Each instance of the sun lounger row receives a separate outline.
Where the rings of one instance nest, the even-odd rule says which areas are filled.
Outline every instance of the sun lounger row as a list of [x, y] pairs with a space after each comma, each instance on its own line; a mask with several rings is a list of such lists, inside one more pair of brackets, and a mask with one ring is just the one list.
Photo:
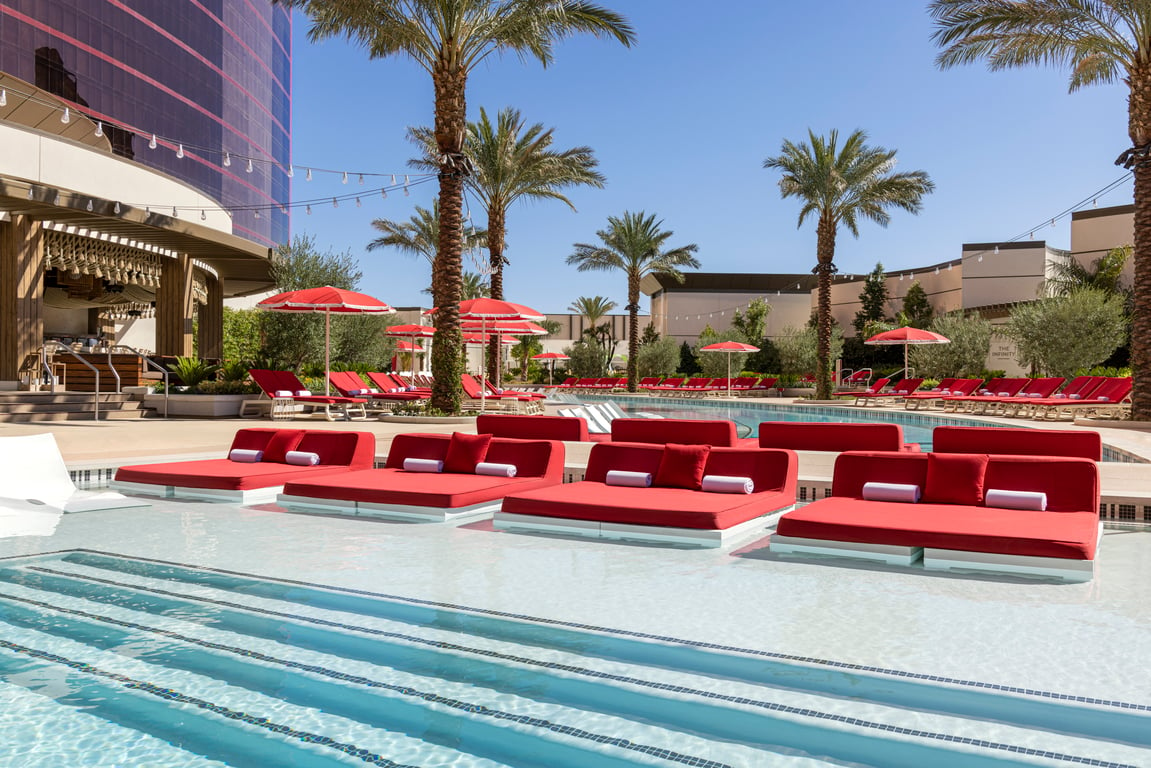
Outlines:
[[836, 459], [831, 496], [782, 515], [768, 545], [773, 553], [870, 559], [907, 566], [921, 559], [925, 568], [934, 570], [985, 571], [1052, 577], [1068, 581], [1090, 581], [1100, 536], [1098, 468], [1090, 459], [1042, 456], [926, 453], [847, 452]]
[[922, 405], [937, 404], [946, 411], [1047, 420], [1084, 417], [1103, 417], [1118, 418], [1128, 413], [1132, 384], [1131, 377], [1111, 377], [1079, 376], [1065, 383], [1061, 377], [992, 379], [981, 385], [971, 385], [972, 380], [941, 381], [938, 392], [917, 393], [909, 397], [907, 408], [913, 400]]
[[726, 395], [729, 391], [734, 395], [746, 396], [751, 395], [764, 395], [774, 393], [777, 378], [771, 377], [758, 378], [754, 377], [716, 378], [697, 377], [693, 378], [668, 378], [661, 380], [656, 377], [642, 379], [638, 388], [654, 396], [689, 397], [700, 397], [708, 395]]

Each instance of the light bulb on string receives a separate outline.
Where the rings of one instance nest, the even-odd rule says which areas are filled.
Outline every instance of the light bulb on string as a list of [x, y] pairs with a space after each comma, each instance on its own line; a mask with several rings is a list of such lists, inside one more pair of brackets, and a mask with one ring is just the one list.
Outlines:
[[226, 167], [231, 167], [232, 163], [231, 157], [229, 152], [226, 152], [224, 157], [223, 164]]
[[390, 183], [393, 187], [397, 184], [397, 180], [395, 174], [392, 174], [390, 178]]
[[286, 171], [286, 175], [290, 178], [294, 178], [294, 167], [291, 165], [289, 165]]
[[355, 199], [356, 207], [361, 209], [362, 205], [361, 198], [357, 197]]
[[120, 214], [121, 212], [121, 205], [119, 201], [115, 202], [113, 210], [115, 214]]
[[948, 271], [952, 271], [953, 265], [952, 263], [949, 263], [947, 267]]
[[0, 107], [7, 106], [7, 94], [6, 89], [0, 89]]
[[70, 123], [71, 117], [70, 112], [70, 108], [66, 107], [65, 108], [61, 116], [60, 121], [62, 124], [66, 124]]
[[386, 200], [388, 196], [386, 188], [381, 188], [381, 193], [382, 199]]
[[365, 182], [364, 177], [365, 176], [361, 173], [358, 177], [358, 181], [359, 185], [363, 186]]
[[310, 205], [306, 205], [305, 212], [307, 213], [305, 214], [310, 216], [312, 214], [312, 210]]
[[172, 217], [174, 218], [178, 217], [177, 207], [173, 206], [172, 211]]
[[307, 168], [306, 173], [306, 181], [310, 182], [311, 181], [313, 180], [313, 175], [312, 170], [311, 168]]
[[96, 128], [94, 134], [95, 137], [103, 137], [104, 135], [103, 129], [103, 125], [102, 121], [97, 121]]
[[184, 149], [182, 144], [179, 144], [177, 149], [176, 156], [179, 159], [184, 159], [185, 155]]
[[995, 246], [995, 255], [998, 256], [999, 254], [999, 245]]
[[207, 211], [203, 210], [201, 212], [201, 220], [206, 220], [206, 212]]
[[1055, 228], [1056, 224], [1056, 220], [1053, 218], [1050, 223], [1052, 228]]
[[30, 200], [34, 198], [34, 188], [30, 185], [28, 189], [27, 196], [28, 199]]
[[252, 173], [254, 168], [252, 159], [248, 157], [246, 168], [246, 173]]
[[333, 197], [332, 202], [333, 208], [338, 208], [339, 206], [337, 198]]
[[92, 200], [88, 200], [86, 207], [87, 212], [92, 212], [94, 209], [94, 205]]
[[348, 182], [348, 174], [345, 170], [342, 175], [342, 181], [341, 183], [346, 185]]
[[148, 145], [149, 149], [156, 149], [157, 145], [157, 139], [156, 134], [152, 134]]
[[260, 219], [261, 217], [260, 211], [258, 209], [254, 209], [253, 212], [255, 220], [256, 219]]
[[940, 270], [939, 267], [936, 267], [934, 271], [935, 276], [940, 274]]
[[977, 261], [981, 263], [983, 260], [983, 255], [984, 254], [980, 253], [977, 258]]

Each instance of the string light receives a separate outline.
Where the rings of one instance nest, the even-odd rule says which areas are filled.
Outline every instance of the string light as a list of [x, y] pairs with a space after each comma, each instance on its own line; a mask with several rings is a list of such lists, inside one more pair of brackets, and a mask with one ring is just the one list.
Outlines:
[[311, 182], [313, 179], [313, 175], [312, 170], [313, 169], [309, 168], [306, 171], [306, 181]]
[[307, 205], [305, 209], [306, 215], [310, 216], [312, 213], [311, 204]]
[[342, 179], [341, 183], [346, 185], [348, 182], [348, 175], [347, 171], [344, 171], [342, 175]]
[[381, 188], [381, 193], [382, 199], [387, 199], [388, 197], [387, 189], [385, 188]]
[[86, 207], [87, 212], [92, 212], [94, 209], [94, 205], [92, 200], [88, 200]]
[[358, 176], [358, 181], [359, 185], [363, 186], [365, 182], [364, 176], [361, 172]]
[[0, 107], [7, 106], [7, 93], [6, 89], [0, 89]]
[[180, 144], [177, 149], [176, 156], [179, 159], [184, 159], [185, 155], [184, 149], [182, 144]]
[[994, 254], [998, 255], [1000, 252], [999, 247], [997, 244], [994, 248]]
[[225, 152], [223, 163], [224, 167], [230, 167], [232, 164], [231, 156], [229, 152]]
[[122, 209], [121, 210], [121, 205], [119, 201], [116, 201], [113, 210], [115, 214], [120, 214]]
[[70, 109], [71, 108], [65, 107], [60, 119], [60, 123], [67, 124], [71, 121]]
[[95, 137], [103, 137], [104, 135], [103, 129], [103, 125], [102, 121], [97, 121], [96, 128], [94, 134]]
[[294, 170], [293, 166], [289, 163], [286, 173], [289, 178], [293, 178], [295, 174], [294, 175]]
[[332, 202], [333, 208], [338, 208], [339, 206], [337, 198], [333, 197]]
[[173, 205], [172, 212], [172, 217], [177, 219], [178, 215], [177, 208]]
[[246, 168], [246, 172], [250, 174], [254, 169], [252, 158], [248, 158]]
[[206, 215], [206, 210], [202, 210], [201, 213], [201, 220], [206, 220], [207, 216]]
[[153, 133], [150, 140], [148, 145], [149, 149], [156, 149], [157, 145], [157, 139], [156, 134]]
[[362, 205], [361, 198], [357, 197], [355, 199], [356, 207], [361, 209]]

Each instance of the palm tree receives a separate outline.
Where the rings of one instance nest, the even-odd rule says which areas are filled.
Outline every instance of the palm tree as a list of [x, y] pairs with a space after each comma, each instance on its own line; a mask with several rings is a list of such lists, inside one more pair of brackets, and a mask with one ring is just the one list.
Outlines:
[[[519, 111], [509, 107], [500, 111], [494, 126], [485, 111], [481, 106], [479, 122], [469, 122], [464, 151], [473, 165], [473, 171], [464, 184], [485, 206], [488, 225], [489, 272], [491, 277], [491, 297], [503, 300], [503, 267], [510, 262], [505, 255], [507, 211], [518, 200], [532, 201], [549, 199], [562, 201], [575, 211], [574, 205], [561, 191], [581, 184], [602, 189], [606, 178], [594, 169], [598, 164], [591, 148], [582, 146], [564, 151], [552, 150], [553, 129], [545, 129], [541, 122], [527, 127]], [[438, 153], [433, 130], [424, 127], [409, 129], [409, 139], [423, 148], [424, 156], [410, 162], [416, 168], [435, 169]], [[499, 339], [493, 337], [488, 358], [488, 376], [495, 379], [499, 365]]]
[[604, 369], [610, 368], [611, 359], [615, 350], [615, 342], [611, 323], [606, 323], [601, 327], [599, 321], [619, 305], [616, 302], [601, 296], [591, 297], [581, 296], [568, 307], [568, 310], [587, 318], [588, 324], [582, 333], [592, 341], [599, 344], [604, 354]]
[[685, 267], [698, 269], [701, 263], [692, 255], [699, 249], [695, 243], [663, 251], [664, 245], [674, 232], [661, 230], [662, 222], [642, 212], [636, 213], [624, 212], [621, 217], [608, 217], [608, 228], [596, 232], [603, 245], [575, 243], [574, 252], [567, 257], [567, 263], [577, 266], [578, 271], [605, 270], [620, 270], [626, 273], [628, 285], [629, 336], [628, 345], [628, 388], [630, 392], [637, 392], [637, 355], [639, 344], [638, 320], [640, 283], [643, 277], [651, 273], [664, 273], [681, 282], [684, 278], [679, 269]]
[[941, 69], [986, 59], [992, 70], [1033, 65], [1066, 64], [1070, 70], [1070, 91], [1084, 86], [1121, 80], [1129, 86], [1128, 131], [1133, 147], [1117, 160], [1134, 170], [1134, 307], [1132, 321], [1132, 364], [1134, 379], [1131, 419], [1138, 421], [1151, 420], [1151, 165], [1147, 164], [1151, 145], [1151, 9], [1146, 2], [1125, 0], [1033, 0], [1009, 2], [1002, 0], [933, 0], [928, 9], [937, 23], [933, 39], [943, 49], [936, 60]]
[[[439, 235], [439, 202], [435, 200], [430, 211], [420, 206], [415, 206], [415, 214], [403, 223], [385, 219], [374, 219], [370, 225], [382, 234], [367, 244], [367, 250], [371, 251], [389, 247], [394, 248], [407, 255], [425, 258], [430, 265], [434, 265]], [[486, 230], [473, 230], [464, 234], [463, 246], [465, 250], [481, 247], [486, 243], [487, 234]]]
[[837, 232], [841, 224], [858, 238], [858, 220], [862, 218], [886, 226], [890, 220], [889, 208], [898, 207], [913, 213], [920, 211], [922, 197], [935, 188], [924, 171], [893, 173], [896, 151], [866, 145], [867, 134], [860, 130], [854, 131], [839, 149], [838, 132], [834, 130], [825, 138], [809, 130], [810, 144], [784, 141], [780, 155], [765, 159], [764, 168], [782, 171], [779, 183], [782, 198], [797, 197], [803, 202], [798, 221], [800, 228], [809, 215], [817, 215], [817, 265], [814, 270], [818, 277], [817, 336], [817, 399], [831, 399], [831, 368], [830, 353], [832, 330], [830, 291], [832, 276], [837, 270], [833, 262]]
[[463, 150], [466, 131], [466, 85], [470, 71], [493, 54], [509, 52], [537, 59], [546, 66], [552, 61], [556, 41], [581, 33], [614, 38], [629, 47], [636, 37], [624, 17], [589, 0], [275, 0], [287, 6], [302, 9], [312, 20], [307, 35], [312, 42], [342, 36], [365, 47], [372, 59], [404, 55], [423, 68], [432, 78], [435, 97], [434, 133], [438, 150], [439, 194], [442, 218], [432, 278], [438, 307], [432, 368], [435, 379], [431, 405], [450, 414], [459, 411], [462, 339], [459, 322], [462, 246], [462, 187], [471, 167]]
[[1112, 295], [1119, 294], [1128, 296], [1129, 292], [1125, 287], [1123, 281], [1123, 272], [1132, 252], [1132, 246], [1126, 245], [1110, 249], [1107, 253], [1094, 260], [1089, 267], [1071, 256], [1065, 261], [1053, 262], [1053, 276], [1046, 281], [1055, 295], [1067, 295], [1081, 287], [1095, 288]]

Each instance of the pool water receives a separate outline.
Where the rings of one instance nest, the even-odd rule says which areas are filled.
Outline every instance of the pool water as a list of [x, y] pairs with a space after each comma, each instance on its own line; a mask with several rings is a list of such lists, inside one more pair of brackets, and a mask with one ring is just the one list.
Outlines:
[[[980, 768], [1085, 763], [1104, 741], [1136, 746], [1125, 751], [1151, 757], [1151, 707], [885, 669], [474, 608], [389, 594], [85, 550], [0, 560], [0, 763], [5, 766], [338, 766], [342, 765], [585, 768], [643, 765], [736, 768], [846, 765]], [[1102, 760], [1091, 763], [1119, 768], [1147, 763]]]

